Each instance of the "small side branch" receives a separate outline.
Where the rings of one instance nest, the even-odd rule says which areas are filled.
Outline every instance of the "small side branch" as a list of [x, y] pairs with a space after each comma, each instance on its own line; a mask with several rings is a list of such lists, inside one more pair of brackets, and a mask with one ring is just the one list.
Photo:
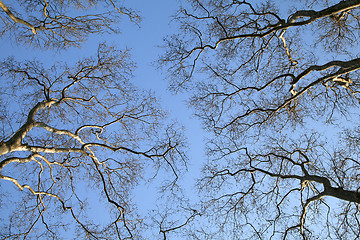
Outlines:
[[305, 218], [308, 206], [313, 202], [320, 199], [326, 194], [323, 193], [321, 193], [308, 199], [307, 200], [303, 207], [302, 213], [300, 219], [300, 229], [302, 236], [304, 233], [304, 228]]
[[87, 233], [96, 239], [96, 235], [95, 237], [92, 232], [88, 229], [86, 227], [77, 217], [74, 212], [72, 207], [70, 207], [66, 206], [64, 200], [59, 197], [58, 195], [47, 192], [41, 191], [36, 191], [26, 184], [22, 185], [15, 179], [11, 177], [5, 176], [0, 174], [0, 179], [7, 180], [13, 182], [22, 192], [25, 188], [28, 189], [33, 195], [37, 196], [41, 196], [44, 195], [55, 198], [60, 202], [64, 210], [70, 210], [73, 218]]
[[162, 229], [161, 225], [160, 228], [160, 233], [164, 234], [163, 235], [163, 239], [166, 240], [167, 238], [166, 233], [173, 231], [175, 231], [185, 226], [191, 222], [196, 216], [201, 216], [201, 212], [200, 214], [197, 210], [193, 209], [193, 213], [187, 218], [185, 222], [179, 225], [172, 227], [171, 227], [167, 229]]
[[290, 61], [292, 66], [296, 66], [298, 63], [297, 61], [293, 59], [290, 53], [290, 51], [288, 47], [287, 46], [286, 41], [284, 37], [285, 30], [286, 29], [282, 30], [279, 36], [279, 37], [283, 43], [283, 47], [285, 48], [286, 52], [287, 55]]

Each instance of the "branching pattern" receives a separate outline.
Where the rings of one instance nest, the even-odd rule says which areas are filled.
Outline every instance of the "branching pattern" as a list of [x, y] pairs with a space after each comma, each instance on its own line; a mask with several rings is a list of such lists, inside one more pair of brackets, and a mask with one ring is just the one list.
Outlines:
[[[359, 174], [358, 150], [353, 148], [360, 137], [356, 129], [349, 130], [355, 123], [348, 123], [351, 118], [358, 119], [359, 93], [359, 74], [360, 66], [358, 38], [360, 34], [359, 1], [351, 0], [323, 2], [319, 1], [275, 2], [267, 1], [193, 0], [183, 6], [174, 17], [180, 29], [179, 34], [168, 37], [165, 41], [166, 52], [159, 61], [159, 65], [166, 65], [173, 91], [190, 90], [192, 95], [189, 102], [207, 130], [212, 134], [208, 144], [209, 161], [205, 166], [198, 185], [201, 193], [202, 206], [197, 209], [200, 214], [176, 231], [188, 231], [192, 239], [356, 239], [359, 235], [358, 222], [359, 187], [357, 179]], [[333, 137], [337, 133], [343, 134], [337, 144]], [[331, 141], [325, 140], [329, 133]], [[316, 131], [324, 135], [320, 137]]]
[[[5, 1], [0, 1], [0, 7], [2, 10], [0, 14], [0, 19], [3, 29], [0, 36], [8, 32], [12, 33], [17, 41], [31, 45], [35, 47], [48, 48], [66, 48], [74, 46], [79, 46], [86, 40], [88, 35], [93, 33], [114, 32], [119, 32], [119, 28], [116, 26], [122, 16], [126, 16], [133, 22], [137, 24], [141, 21], [140, 17], [133, 9], [122, 6], [118, 6], [119, 2], [115, 0], [95, 1], [90, 0], [78, 1], [57, 1], [38, 0], [34, 1], [26, 1], [21, 4], [22, 9], [16, 5], [11, 5]], [[91, 11], [95, 8], [97, 13], [92, 14]], [[79, 13], [74, 16], [75, 11]]]
[[[164, 123], [165, 114], [159, 107], [156, 100], [150, 93], [138, 90], [128, 83], [134, 65], [129, 59], [129, 51], [120, 51], [101, 43], [96, 57], [84, 59], [73, 68], [58, 64], [49, 70], [45, 69], [37, 62], [19, 63], [10, 58], [1, 63], [1, 80], [4, 82], [2, 96], [11, 96], [6, 103], [8, 116], [14, 117], [10, 125], [3, 121], [2, 126], [0, 149], [0, 179], [10, 182], [20, 190], [24, 197], [18, 204], [8, 225], [2, 225], [1, 238], [8, 239], [43, 237], [56, 239], [61, 237], [62, 229], [75, 226], [79, 238], [102, 239], [138, 239], [142, 220], [137, 214], [131, 201], [131, 190], [141, 179], [145, 167], [152, 166], [155, 170], [162, 169], [169, 170], [173, 180], [171, 184], [175, 185], [179, 174], [186, 163], [186, 158], [183, 152], [184, 144], [179, 126]], [[91, 189], [92, 194], [98, 194], [99, 206], [109, 210], [110, 215], [104, 219], [89, 218], [87, 214], [91, 204], [86, 203], [85, 196], [81, 189]], [[53, 211], [71, 218], [64, 218], [60, 224], [60, 217], [54, 215]], [[32, 220], [29, 222], [20, 222], [24, 218]]]

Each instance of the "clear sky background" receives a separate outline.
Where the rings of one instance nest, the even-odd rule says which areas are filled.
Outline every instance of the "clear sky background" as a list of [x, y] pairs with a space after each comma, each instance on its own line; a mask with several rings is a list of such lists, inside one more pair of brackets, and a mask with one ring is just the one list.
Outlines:
[[[201, 166], [206, 162], [205, 149], [205, 141], [206, 133], [202, 129], [200, 121], [192, 115], [192, 110], [186, 106], [185, 100], [189, 97], [184, 92], [177, 95], [172, 94], [168, 90], [169, 79], [166, 79], [166, 75], [154, 67], [154, 63], [163, 52], [164, 49], [159, 47], [162, 43], [164, 37], [178, 31], [174, 23], [170, 23], [170, 16], [174, 14], [179, 7], [181, 0], [126, 0], [123, 4], [138, 11], [143, 20], [139, 26], [131, 23], [125, 16], [120, 24], [122, 30], [121, 34], [90, 35], [89, 40], [78, 49], [74, 48], [59, 51], [49, 50], [34, 49], [30, 46], [18, 45], [10, 40], [7, 36], [0, 38], [0, 55], [1, 59], [12, 56], [19, 61], [36, 59], [43, 63], [47, 66], [51, 66], [57, 62], [65, 62], [70, 66], [77, 61], [85, 57], [91, 56], [95, 54], [100, 42], [107, 42], [107, 44], [116, 46], [119, 49], [130, 49], [133, 61], [137, 64], [137, 68], [134, 73], [133, 84], [140, 88], [153, 90], [160, 101], [161, 106], [170, 113], [170, 118], [175, 119], [185, 127], [185, 136], [188, 140], [189, 149], [187, 155], [189, 159], [188, 166], [188, 172], [179, 180], [186, 190], [186, 196], [192, 200], [196, 201], [195, 182], [200, 176]], [[134, 201], [139, 204], [139, 211], [145, 213], [156, 208], [158, 192], [158, 181], [140, 184], [135, 190]], [[336, 131], [328, 126], [313, 121], [308, 124], [310, 131], [312, 127], [323, 134], [329, 136], [335, 136]], [[283, 3], [279, 0], [282, 4], [283, 9], [287, 8], [286, 4], [290, 5], [298, 3], [298, 1]], [[332, 137], [328, 143], [336, 142], [338, 138]], [[0, 219], [4, 216], [3, 212], [0, 212]], [[101, 212], [96, 213], [97, 209], [94, 209], [94, 213], [100, 215]], [[286, 19], [286, 11], [282, 11], [285, 15]]]
[[[181, 124], [185, 126], [186, 135], [190, 149], [187, 153], [189, 158], [188, 172], [181, 181], [187, 186], [188, 191], [192, 191], [195, 180], [199, 177], [200, 171], [200, 167], [205, 160], [204, 147], [204, 133], [200, 125], [200, 121], [193, 117], [190, 109], [188, 109], [185, 102], [186, 96], [182, 94], [174, 95], [168, 91], [168, 82], [163, 74], [153, 66], [154, 62], [162, 52], [160, 46], [164, 37], [169, 34], [176, 31], [175, 25], [171, 29], [170, 20], [170, 16], [175, 13], [180, 3], [176, 0], [133, 0], [125, 2], [126, 6], [131, 7], [138, 10], [143, 20], [139, 27], [124, 18], [120, 24], [122, 27], [122, 34], [102, 35], [98, 36], [90, 35], [89, 39], [80, 49], [72, 48], [60, 51], [35, 49], [26, 46], [18, 45], [10, 40], [6, 37], [0, 39], [0, 57], [3, 59], [10, 56], [14, 56], [19, 61], [36, 59], [48, 66], [50, 66], [57, 62], [65, 62], [70, 66], [77, 61], [84, 57], [91, 56], [97, 51], [98, 43], [105, 41], [110, 45], [115, 45], [118, 49], [123, 49], [127, 48], [131, 49], [132, 60], [136, 62], [137, 68], [134, 74], [134, 84], [139, 87], [145, 89], [152, 89], [160, 100], [163, 108], [170, 112], [171, 118], [175, 119]], [[155, 192], [159, 190], [155, 188], [153, 183], [140, 185], [136, 190], [135, 201], [139, 202], [139, 211], [148, 211], [155, 207], [156, 199]], [[191, 197], [192, 192], [188, 192]]]

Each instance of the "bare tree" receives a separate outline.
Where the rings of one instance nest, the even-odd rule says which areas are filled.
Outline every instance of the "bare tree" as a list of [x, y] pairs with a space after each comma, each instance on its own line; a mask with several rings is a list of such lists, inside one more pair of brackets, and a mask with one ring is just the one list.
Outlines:
[[116, 0], [105, 0], [101, 1], [85, 0], [53, 1], [39, 0], [33, 1], [15, 1], [11, 3], [4, 1], [0, 1], [0, 6], [2, 10], [0, 14], [1, 24], [2, 29], [0, 35], [10, 35], [17, 41], [26, 44], [41, 48], [66, 48], [74, 46], [78, 46], [87, 39], [88, 35], [93, 33], [116, 32], [120, 30], [117, 24], [122, 16], [127, 16], [133, 23], [139, 23], [141, 19], [139, 15], [133, 10], [122, 5]]
[[[209, 161], [205, 166], [199, 186], [204, 195], [202, 205], [198, 210], [204, 218], [197, 224], [193, 217], [186, 225], [199, 226], [192, 234], [193, 239], [225, 238], [239, 239], [357, 239], [359, 235], [359, 186], [357, 178], [359, 174], [358, 149], [349, 147], [359, 140], [359, 135], [347, 129], [357, 124], [359, 101], [359, 73], [360, 65], [358, 40], [360, 31], [360, 2], [355, 0], [333, 1], [281, 1], [257, 3], [253, 1], [214, 0], [193, 0], [185, 4], [174, 17], [180, 27], [179, 34], [168, 37], [165, 42], [167, 49], [159, 64], [166, 65], [171, 79], [171, 86], [174, 91], [191, 89], [193, 97], [188, 101], [213, 137], [209, 142]], [[326, 131], [332, 137], [343, 131], [347, 133], [337, 141], [324, 140], [327, 136], [313, 137]], [[206, 226], [209, 221], [214, 225]]]
[[185, 165], [186, 158], [183, 153], [184, 143], [179, 126], [166, 122], [166, 114], [160, 108], [157, 100], [152, 93], [137, 89], [129, 82], [134, 64], [129, 58], [129, 51], [122, 51], [100, 44], [96, 56], [79, 61], [73, 68], [59, 63], [48, 69], [37, 61], [18, 62], [10, 58], [0, 63], [1, 81], [1, 90], [0, 177], [2, 181], [2, 207], [8, 208], [8, 218], [3, 215], [0, 234], [2, 239], [67, 239], [76, 235], [78, 239], [140, 239], [143, 216], [137, 214], [131, 193], [134, 186], [144, 178], [145, 169], [153, 166], [154, 172], [170, 171], [173, 186], [181, 170]]

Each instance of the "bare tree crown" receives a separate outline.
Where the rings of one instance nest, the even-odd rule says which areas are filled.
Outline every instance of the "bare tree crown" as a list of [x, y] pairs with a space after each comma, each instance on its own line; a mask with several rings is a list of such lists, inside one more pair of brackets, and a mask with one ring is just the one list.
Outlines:
[[85, 0], [55, 1], [42, 0], [28, 1], [14, 1], [18, 4], [7, 2], [9, 1], [0, 1], [0, 7], [2, 10], [0, 14], [0, 23], [2, 27], [1, 35], [11, 36], [18, 42], [39, 48], [56, 48], [61, 49], [75, 46], [79, 47], [87, 39], [88, 35], [94, 33], [119, 32], [119, 28], [118, 24], [121, 18], [125, 16], [137, 25], [141, 20], [140, 16], [133, 9], [125, 7], [118, 0], [107, 0], [99, 1]]
[[[166, 121], [166, 115], [151, 92], [137, 89], [129, 82], [135, 64], [130, 60], [128, 50], [121, 51], [100, 43], [96, 56], [81, 60], [73, 67], [58, 63], [49, 69], [44, 68], [38, 61], [18, 62], [13, 59], [7, 59], [0, 63], [1, 80], [3, 85], [1, 102], [4, 107], [1, 114], [0, 155], [0, 179], [7, 181], [23, 192], [23, 198], [18, 201], [8, 226], [2, 226], [2, 237], [12, 239], [34, 237], [56, 238], [63, 235], [60, 231], [67, 226], [75, 226], [80, 229], [76, 232], [79, 238], [90, 237], [94, 239], [102, 238], [135, 239], [140, 236], [142, 221], [137, 215], [131, 200], [131, 191], [143, 177], [145, 169], [152, 168], [156, 171], [171, 171], [170, 185], [175, 186], [179, 174], [185, 166], [186, 158], [182, 150], [185, 146], [181, 128], [175, 124]], [[100, 200], [97, 205], [109, 210], [107, 223], [103, 219], [99, 222], [96, 217], [87, 215], [92, 204], [87, 204], [85, 197], [80, 190], [85, 188], [91, 188], [91, 195], [96, 195]], [[63, 216], [63, 221], [60, 225], [52, 212], [61, 210], [58, 214]]]
[[357, 128], [359, 100], [359, 13], [360, 2], [355, 0], [333, 1], [267, 1], [193, 0], [183, 5], [174, 18], [179, 27], [178, 33], [170, 36], [165, 40], [166, 51], [158, 63], [166, 68], [174, 92], [182, 90], [189, 91], [192, 96], [189, 101], [197, 116], [202, 120], [205, 127], [212, 135], [208, 143], [209, 161], [205, 164], [198, 188], [204, 194], [196, 215], [188, 213], [188, 222], [178, 230], [171, 220], [164, 219], [161, 224], [164, 234], [182, 231], [196, 239], [357, 239], [359, 235], [359, 185], [356, 179], [359, 172], [358, 152], [351, 150], [350, 145], [359, 139]]

